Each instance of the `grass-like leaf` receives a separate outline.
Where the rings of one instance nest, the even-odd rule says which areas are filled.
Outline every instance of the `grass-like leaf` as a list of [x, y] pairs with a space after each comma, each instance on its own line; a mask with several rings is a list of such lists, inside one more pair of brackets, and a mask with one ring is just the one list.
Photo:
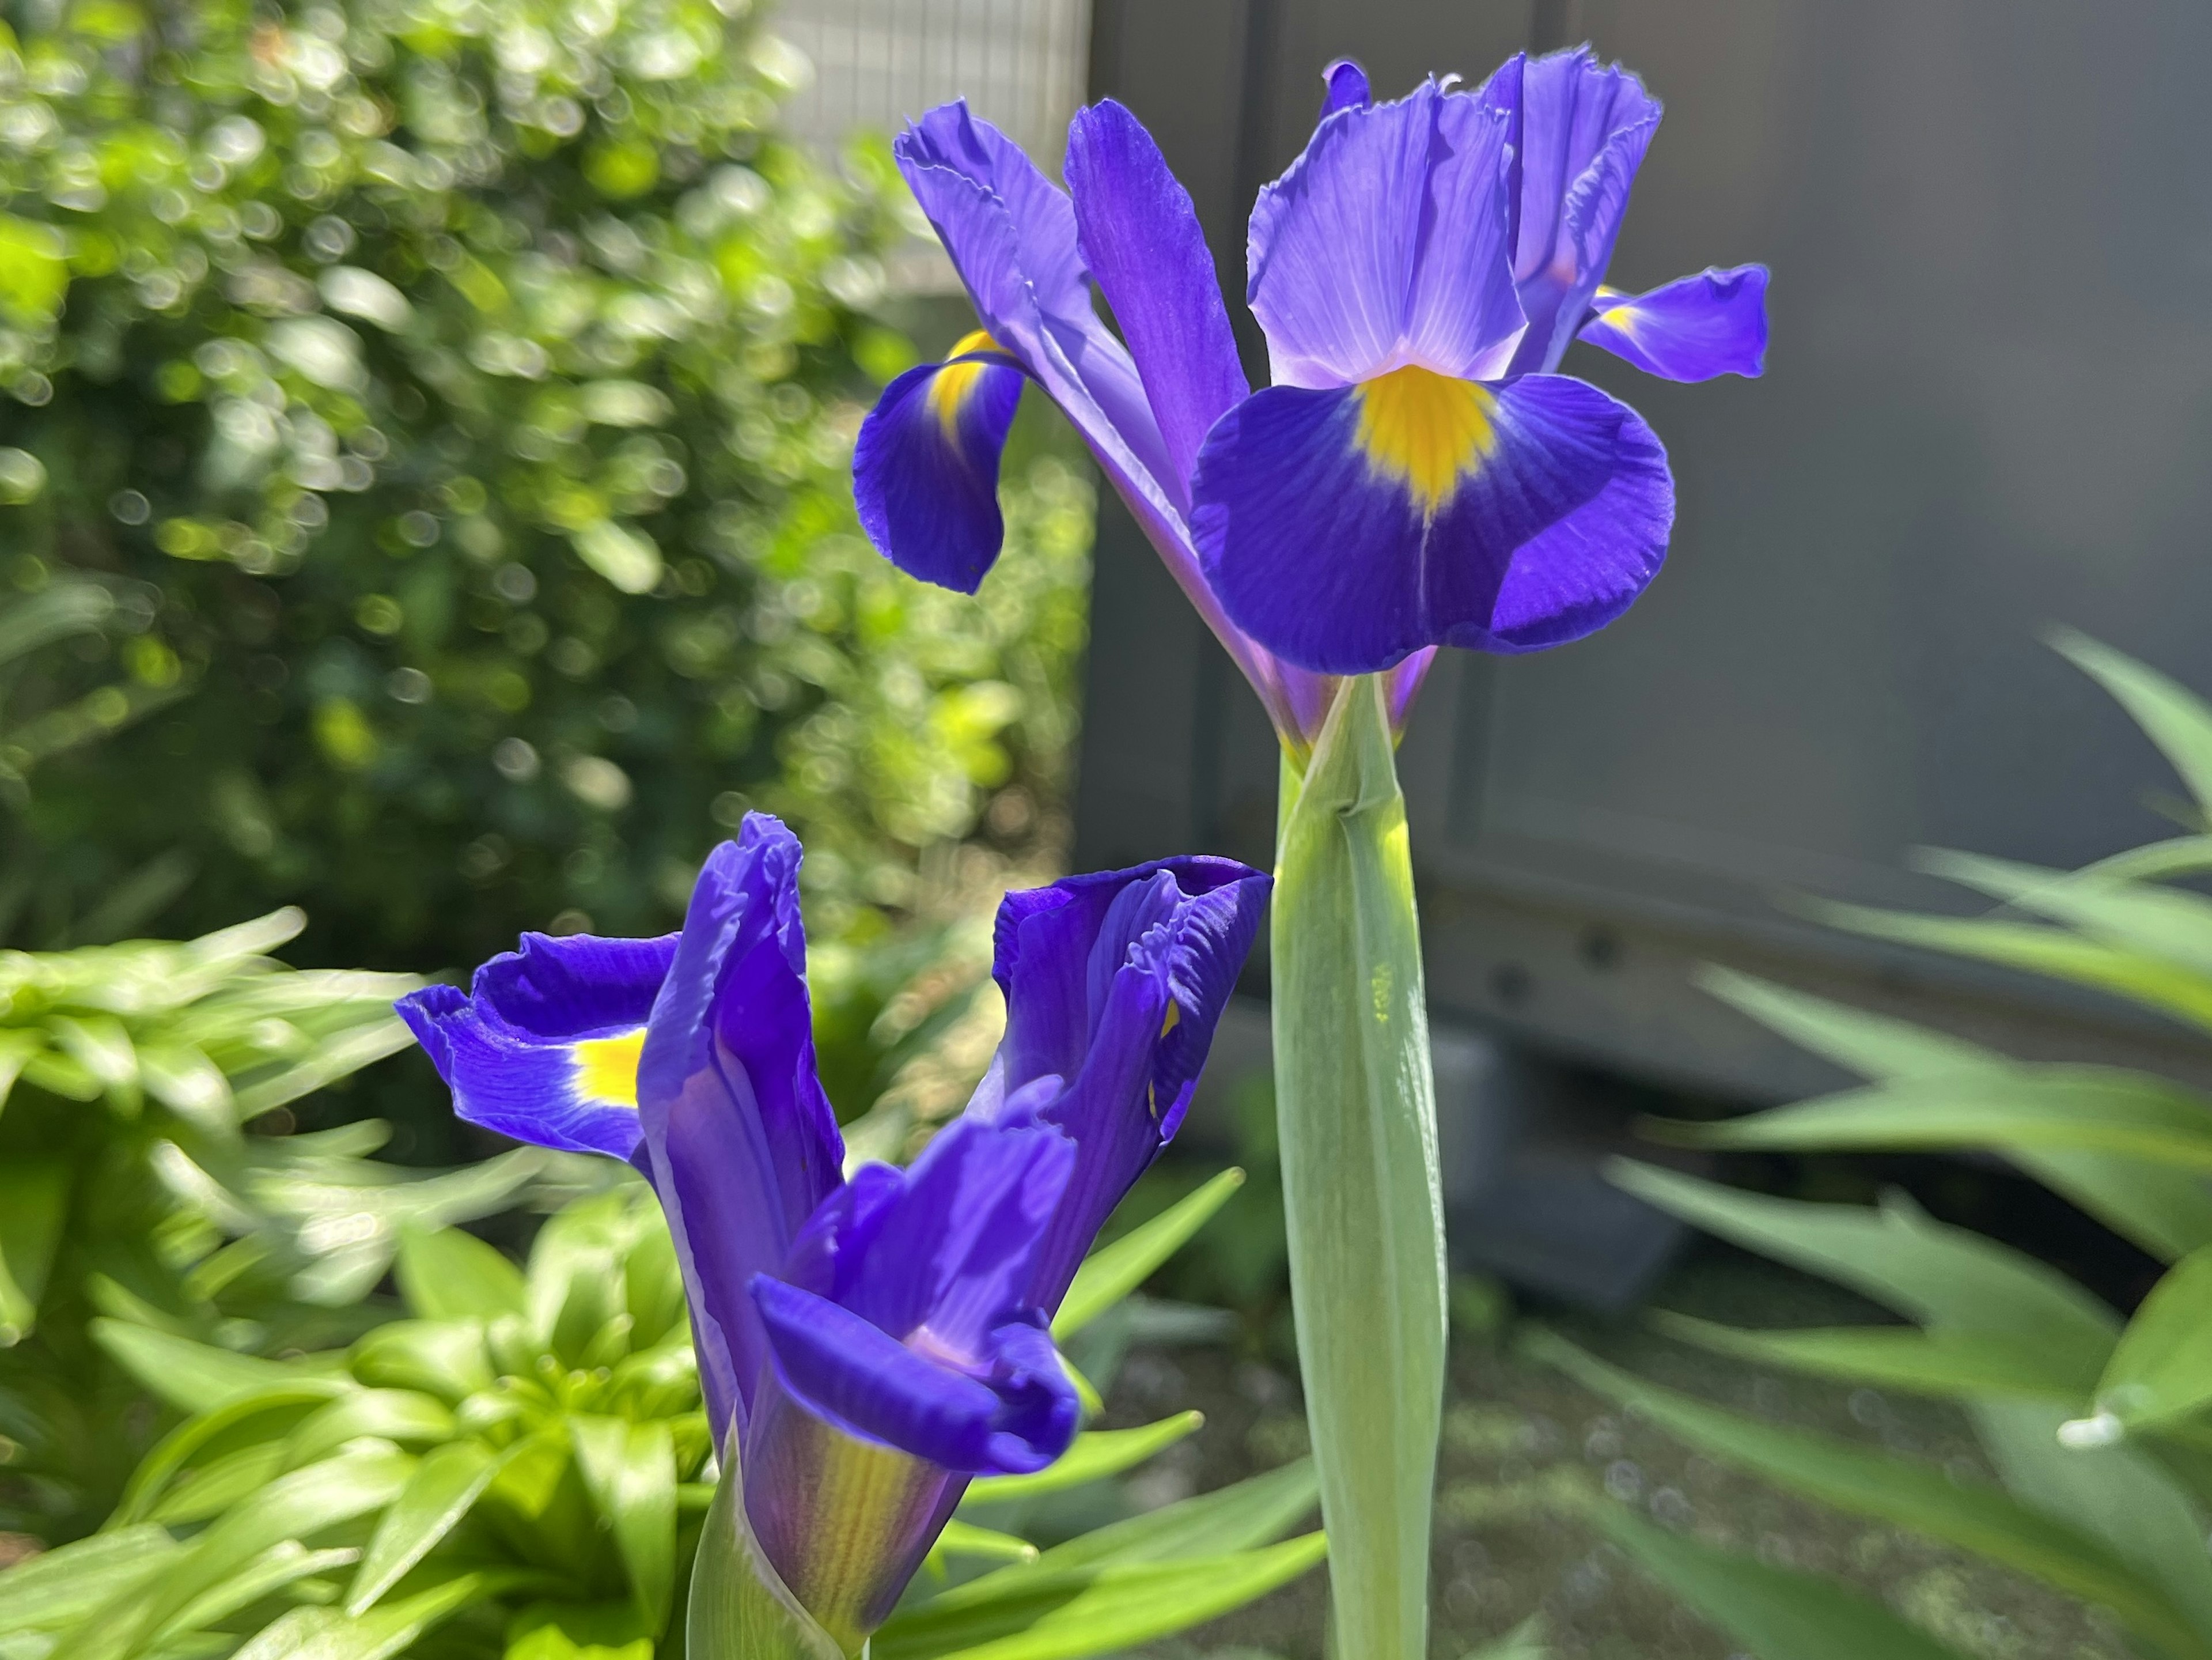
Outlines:
[[1152, 1424], [1131, 1429], [1089, 1432], [1078, 1435], [1066, 1453], [1054, 1463], [1035, 1474], [981, 1478], [969, 1484], [963, 1504], [979, 1505], [1029, 1499], [1066, 1489], [1119, 1474], [1150, 1458], [1196, 1431], [1204, 1423], [1203, 1414], [1194, 1410], [1178, 1414]]
[[1114, 1243], [1092, 1253], [1081, 1265], [1052, 1324], [1054, 1341], [1062, 1342], [1136, 1289], [1207, 1222], [1244, 1183], [1244, 1171], [1233, 1167], [1223, 1171], [1184, 1198]]

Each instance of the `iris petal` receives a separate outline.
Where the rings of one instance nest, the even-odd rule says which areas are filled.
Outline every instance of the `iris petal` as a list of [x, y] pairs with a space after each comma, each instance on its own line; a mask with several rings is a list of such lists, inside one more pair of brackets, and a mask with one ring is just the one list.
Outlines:
[[1212, 257], [1188, 194], [1173, 176], [1152, 137], [1125, 107], [1110, 100], [1079, 112], [1070, 125], [1066, 170], [1084, 257], [1113, 312], [1158, 419], [1172, 472], [1167, 479], [1178, 506], [1187, 508], [1188, 479], [1200, 443], [1213, 421], [1249, 392]]
[[1325, 387], [1355, 382], [1410, 362], [1454, 377], [1480, 377], [1502, 370], [1525, 324], [1510, 283], [1504, 161], [1506, 121], [1503, 113], [1431, 82], [1401, 101], [1343, 112], [1323, 122], [1293, 167], [1261, 192], [1250, 223], [1249, 302], [1267, 336], [1274, 380], [1279, 385]]
[[1674, 497], [1662, 447], [1636, 413], [1591, 386], [1559, 376], [1532, 376], [1492, 389], [1408, 369], [1358, 387], [1323, 392], [1279, 386], [1259, 392], [1217, 425], [1200, 457], [1195, 515], [1201, 553], [1229, 614], [1271, 651], [1305, 667], [1340, 673], [1376, 672], [1431, 644], [1516, 652], [1579, 637], [1622, 612], [1657, 572], [1671, 525]]
[[1023, 374], [980, 330], [958, 343], [944, 363], [921, 365], [894, 378], [859, 429], [854, 459], [854, 490], [861, 523], [878, 550], [910, 575], [963, 593], [974, 593], [1000, 553], [1005, 531], [997, 494], [1000, 457], [1022, 392]]
[[518, 952], [495, 957], [478, 970], [469, 993], [441, 985], [401, 1000], [398, 1010], [453, 1091], [457, 1113], [466, 1121], [522, 1140], [566, 1151], [599, 1152], [628, 1159], [638, 1147], [641, 1132], [635, 1091], [636, 1043], [675, 952], [676, 937], [641, 940], [525, 934]]
[[1595, 298], [1595, 312], [1578, 337], [1609, 351], [1648, 373], [1676, 381], [1700, 381], [1729, 373], [1753, 378], [1761, 374], [1768, 334], [1765, 301], [1770, 275], [1764, 265], [1752, 265], [1724, 271], [1714, 267], [1638, 296], [1614, 295], [1601, 289]]
[[1364, 108], [1372, 102], [1369, 80], [1362, 66], [1353, 59], [1344, 58], [1333, 61], [1323, 71], [1326, 94], [1320, 118], [1323, 119], [1344, 108]]
[[[1633, 75], [1616, 66], [1601, 67], [1587, 46], [1526, 61], [1519, 73], [1516, 218], [1513, 275], [1529, 327], [1512, 365], [1515, 373], [1556, 367], [1608, 265], [1635, 174], [1656, 129], [1662, 109]], [[1515, 90], [1495, 76], [1483, 96], [1500, 103]]]
[[[1099, 1226], [1179, 1125], [1216, 1027], [1265, 912], [1271, 879], [1233, 860], [1195, 856], [1066, 879], [1047, 888], [1009, 894], [998, 914], [994, 974], [1007, 1000], [1008, 1025], [999, 1062], [969, 1113], [993, 1117], [1019, 1104], [1035, 1080], [1057, 1074], [1068, 1081], [1036, 1115], [1075, 1141], [1076, 1164], [1031, 1273], [1030, 1300], [1054, 1310]], [[994, 1106], [993, 1091], [1016, 1090], [1005, 1106]]]
[[746, 1286], [755, 1274], [780, 1268], [804, 1223], [840, 1183], [843, 1146], [815, 1067], [797, 886], [800, 852], [796, 838], [777, 820], [757, 813], [748, 818], [737, 841], [717, 847], [702, 871], [664, 987], [653, 1009], [640, 1067], [640, 1104], [650, 1176], [670, 1222], [684, 1274], [711, 1419], [719, 1441], [733, 1414], [742, 1420], [765, 1361], [766, 1338]]

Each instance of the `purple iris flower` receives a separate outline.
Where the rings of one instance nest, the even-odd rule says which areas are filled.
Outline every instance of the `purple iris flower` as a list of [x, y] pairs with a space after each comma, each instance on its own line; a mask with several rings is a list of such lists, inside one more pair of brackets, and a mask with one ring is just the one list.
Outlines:
[[[1672, 526], [1673, 489], [1663, 447], [1634, 410], [1584, 382], [1554, 373], [1577, 337], [1670, 380], [1760, 373], [1765, 341], [1764, 267], [1711, 270], [1635, 297], [1602, 287], [1632, 180], [1661, 113], [1634, 76], [1581, 50], [1509, 62], [1479, 88], [1432, 80], [1398, 101], [1376, 105], [1356, 63], [1331, 64], [1321, 122], [1302, 156], [1261, 194], [1249, 222], [1248, 301], [1267, 340], [1273, 386], [1250, 389], [1192, 204], [1141, 125], [1111, 100], [1079, 112], [1070, 128], [1066, 193], [963, 102], [934, 109], [896, 141], [897, 161], [960, 273], [982, 325], [946, 358], [895, 379], [861, 429], [854, 465], [861, 520], [878, 547], [911, 575], [972, 592], [1000, 551], [997, 467], [1024, 376], [1042, 386], [1070, 417], [1183, 588], [1251, 681], [1286, 739], [1310, 739], [1338, 675], [1391, 671], [1394, 714], [1401, 714], [1437, 646], [1523, 653], [1575, 640], [1620, 615], [1657, 573]], [[1096, 313], [1093, 285], [1111, 309], [1119, 336]]]
[[403, 1000], [398, 1009], [449, 1085], [461, 1117], [538, 1145], [628, 1158], [652, 1182], [669, 1219], [684, 1275], [703, 1391], [719, 1446], [735, 1446], [747, 1518], [766, 1555], [803, 1608], [850, 1651], [884, 1619], [974, 1475], [1033, 1472], [1064, 1452], [1078, 1426], [1078, 1398], [1048, 1336], [1049, 1322], [1101, 1223], [1182, 1121], [1220, 1012], [1264, 910], [1270, 879], [1227, 859], [1181, 858], [1008, 895], [1000, 911], [994, 973], [1007, 1002], [1007, 1037], [975, 1098], [908, 1170], [865, 1164], [846, 1177], [842, 1141], [816, 1069], [797, 885], [800, 846], [779, 820], [757, 813], [705, 862], [680, 933], [647, 941], [524, 935], [520, 950], [483, 964], [469, 991], [435, 986]]

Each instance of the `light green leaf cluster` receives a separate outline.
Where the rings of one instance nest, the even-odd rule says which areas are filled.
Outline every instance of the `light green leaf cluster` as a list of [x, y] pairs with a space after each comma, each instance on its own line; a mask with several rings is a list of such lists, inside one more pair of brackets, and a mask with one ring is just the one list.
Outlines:
[[[1906, 1148], [1994, 1152], [2169, 1267], [2130, 1319], [2032, 1256], [1927, 1217], [1900, 1195], [1872, 1209], [1761, 1197], [1644, 1164], [1621, 1163], [1613, 1179], [1655, 1205], [1743, 1247], [1844, 1285], [1896, 1314], [1903, 1324], [1790, 1331], [1742, 1330], [1674, 1315], [1658, 1318], [1673, 1336], [1770, 1368], [1954, 1400], [1968, 1411], [1998, 1481], [1979, 1485], [1897, 1456], [1764, 1423], [1636, 1379], [1545, 1334], [1534, 1351], [1710, 1456], [1836, 1507], [1919, 1533], [2031, 1577], [2105, 1611], [2143, 1653], [2178, 1660], [2212, 1657], [2212, 1562], [2204, 1548], [2212, 1484], [2212, 1097], [2156, 1075], [2106, 1067], [2023, 1063], [1940, 1033], [1731, 973], [1711, 972], [1709, 990], [1869, 1082], [1860, 1089], [1722, 1122], [1656, 1126], [1667, 1138], [1698, 1146], [1800, 1152]], [[1822, 914], [1856, 932], [2033, 971], [2118, 997], [2212, 1033], [2212, 902], [2173, 882], [2212, 872], [2212, 838], [2193, 834], [2065, 873], [1950, 853], [1927, 854], [1925, 866], [2001, 902], [1997, 914], [1961, 920], [1829, 906]], [[1765, 1660], [1879, 1653], [1940, 1657], [1949, 1652], [1881, 1606], [1826, 1584], [1730, 1556], [1601, 1510], [1600, 1523], [1630, 1554]], [[2212, 816], [2212, 708], [2168, 678], [2070, 633], [2055, 643], [2123, 702], [2174, 765], [2194, 799], [2191, 818]]]
[[349, 1337], [376, 1313], [356, 1306], [387, 1272], [402, 1228], [474, 1219], [507, 1207], [554, 1173], [557, 1162], [532, 1149], [441, 1174], [372, 1159], [389, 1130], [373, 1120], [305, 1134], [265, 1134], [307, 1098], [410, 1043], [391, 1004], [419, 982], [404, 975], [289, 970], [267, 955], [300, 932], [301, 914], [287, 909], [187, 943], [140, 941], [52, 952], [0, 952], [0, 1527], [64, 1538], [98, 1523], [152, 1429], [132, 1383], [80, 1335], [96, 1314], [195, 1410], [227, 1392], [233, 1377], [275, 1365], [253, 1357]]
[[[15, 1660], [126, 1660], [211, 1654], [377, 1656], [429, 1640], [441, 1653], [532, 1660], [679, 1651], [695, 1556], [720, 1507], [675, 1252], [656, 1202], [641, 1182], [570, 1203], [540, 1230], [526, 1269], [462, 1231], [411, 1225], [401, 1231], [396, 1270], [409, 1316], [373, 1329], [346, 1348], [276, 1361], [244, 1355], [151, 1327], [104, 1320], [94, 1338], [148, 1389], [188, 1415], [143, 1462], [103, 1530], [0, 1575], [0, 1650]], [[1163, 1637], [1225, 1613], [1306, 1572], [1323, 1554], [1319, 1534], [1285, 1541], [1316, 1502], [1314, 1471], [1303, 1462], [1039, 1549], [1018, 1534], [1036, 1502], [1130, 1470], [1199, 1426], [1188, 1413], [1138, 1430], [1085, 1432], [1063, 1459], [1036, 1475], [973, 1483], [960, 1514], [871, 1651], [907, 1659], [1073, 1660]], [[1139, 1253], [1156, 1261], [1200, 1225], [1237, 1185], [1232, 1174], [1145, 1231], [1143, 1253], [1121, 1250], [1088, 1272], [1093, 1287], [1123, 1280]]]

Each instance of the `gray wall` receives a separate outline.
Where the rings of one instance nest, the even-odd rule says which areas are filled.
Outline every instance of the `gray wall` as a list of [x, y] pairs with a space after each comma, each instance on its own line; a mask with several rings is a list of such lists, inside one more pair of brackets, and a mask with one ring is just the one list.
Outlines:
[[[1639, 71], [1669, 110], [1638, 183], [1613, 280], [1633, 289], [1709, 265], [1764, 259], [1775, 269], [1769, 378], [1671, 387], [1581, 347], [1566, 365], [1636, 404], [1670, 447], [1681, 503], [1668, 569], [1627, 618], [1590, 641], [1534, 659], [1451, 660], [1430, 684], [1402, 755], [1438, 1010], [1640, 1074], [1764, 1098], [1820, 1085], [1827, 1075], [1688, 988], [1693, 964], [1716, 958], [1973, 1031], [2027, 1053], [2118, 1055], [2192, 1067], [2185, 1039], [2091, 999], [1844, 939], [1797, 921], [1778, 901], [1790, 892], [1963, 909], [1951, 891], [1905, 873], [1907, 849], [1928, 842], [2069, 866], [2172, 830], [2145, 802], [2172, 781], [2122, 714], [2037, 638], [2051, 622], [2073, 623], [2201, 686], [2212, 687], [2212, 172], [2205, 169], [2200, 65], [2212, 58], [2212, 9], [2194, 0], [2090, 8], [2072, 0], [1637, 0], [1462, 4], [1413, 0], [1097, 0], [1091, 78], [1146, 119], [1195, 197], [1238, 313], [1244, 211], [1310, 131], [1327, 58], [1358, 54], [1389, 96], [1433, 68], [1480, 77], [1511, 49], [1589, 38]], [[1086, 866], [1199, 848], [1267, 862], [1275, 763], [1263, 717], [1116, 504], [1103, 513], [1077, 857]]]

